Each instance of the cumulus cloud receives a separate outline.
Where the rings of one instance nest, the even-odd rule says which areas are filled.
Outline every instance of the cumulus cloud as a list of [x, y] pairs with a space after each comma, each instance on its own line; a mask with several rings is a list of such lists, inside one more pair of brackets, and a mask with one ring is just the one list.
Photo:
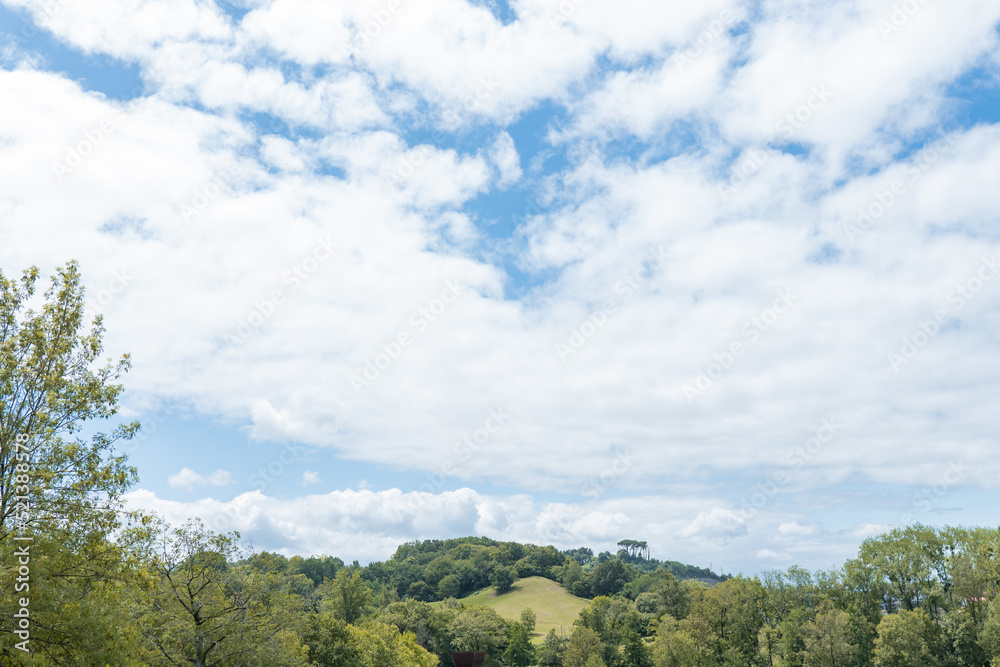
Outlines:
[[222, 487], [233, 484], [234, 480], [231, 474], [223, 469], [219, 469], [206, 476], [202, 475], [187, 467], [184, 467], [178, 472], [169, 476], [167, 480], [168, 484], [173, 488], [188, 492], [194, 491], [197, 487], [208, 486]]
[[491, 158], [500, 173], [499, 186], [503, 187], [515, 182], [521, 177], [522, 173], [519, 156], [512, 137], [506, 132], [502, 132], [497, 137], [490, 152]]

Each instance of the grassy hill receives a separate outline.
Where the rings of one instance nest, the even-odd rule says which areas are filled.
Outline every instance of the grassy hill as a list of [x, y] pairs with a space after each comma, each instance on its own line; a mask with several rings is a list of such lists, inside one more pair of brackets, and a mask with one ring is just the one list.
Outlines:
[[[589, 600], [571, 595], [556, 582], [537, 576], [518, 580], [506, 594], [498, 595], [493, 588], [484, 589], [459, 600], [466, 605], [481, 605], [494, 608], [503, 618], [519, 621], [521, 609], [528, 607], [532, 608], [536, 615], [536, 627], [532, 637], [533, 642], [540, 642], [550, 629], [555, 629], [558, 634], [569, 634], [573, 624], [582, 609], [589, 605]], [[443, 603], [431, 603], [437, 605]]]

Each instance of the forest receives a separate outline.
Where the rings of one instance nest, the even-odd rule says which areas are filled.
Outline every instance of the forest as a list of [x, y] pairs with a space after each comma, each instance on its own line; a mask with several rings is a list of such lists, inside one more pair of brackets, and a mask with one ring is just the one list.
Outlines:
[[[18, 282], [0, 276], [0, 547], [4, 593], [0, 598], [0, 663], [15, 665], [119, 665], [425, 667], [450, 665], [452, 651], [483, 650], [493, 665], [564, 667], [797, 666], [980, 666], [1000, 664], [999, 529], [908, 525], [864, 540], [856, 556], [835, 570], [811, 572], [795, 567], [754, 576], [718, 576], [702, 568], [651, 559], [646, 542], [624, 538], [617, 553], [495, 541], [482, 536], [403, 543], [388, 560], [364, 565], [330, 556], [292, 557], [250, 550], [239, 534], [214, 532], [196, 518], [173, 528], [154, 515], [126, 509], [121, 496], [137, 482], [137, 473], [117, 447], [137, 434], [139, 423], [123, 424], [85, 440], [78, 436], [83, 423], [115, 416], [130, 361], [127, 356], [93, 370], [103, 350], [100, 318], [85, 332], [79, 270], [73, 262], [58, 271], [39, 311], [22, 312], [35, 293], [37, 270], [28, 270]], [[557, 582], [563, 594], [587, 601], [570, 627], [539, 633], [531, 607], [508, 619], [488, 606], [462, 603], [468, 594], [490, 588], [499, 596], [512, 594], [518, 582], [533, 576]]]

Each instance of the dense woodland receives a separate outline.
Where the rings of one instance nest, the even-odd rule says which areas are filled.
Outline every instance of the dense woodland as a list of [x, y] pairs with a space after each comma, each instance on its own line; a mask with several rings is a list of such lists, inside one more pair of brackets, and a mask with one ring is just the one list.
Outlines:
[[[1000, 529], [909, 526], [866, 540], [855, 557], [835, 571], [811, 573], [796, 567], [752, 577], [716, 577], [706, 569], [650, 559], [646, 543], [626, 538], [617, 553], [493, 541], [483, 536], [402, 544], [388, 560], [363, 566], [330, 556], [300, 558], [247, 550], [238, 535], [213, 532], [195, 518], [179, 528], [166, 527], [156, 516], [125, 510], [120, 496], [138, 480], [119, 447], [138, 432], [139, 424], [123, 424], [87, 440], [77, 437], [81, 423], [115, 416], [129, 357], [92, 369], [102, 352], [100, 318], [84, 332], [83, 293], [75, 263], [59, 270], [39, 312], [24, 309], [34, 294], [37, 271], [27, 271], [19, 282], [0, 277], [0, 582], [0, 664], [65, 665], [121, 665], [417, 667], [448, 666], [452, 650], [485, 650], [492, 664], [553, 667], [782, 666], [1000, 666]], [[529, 575], [552, 579], [570, 594], [591, 600], [570, 628], [533, 639], [535, 613], [525, 608], [518, 619], [505, 619], [489, 607], [462, 603], [466, 594], [489, 586], [502, 593]]]

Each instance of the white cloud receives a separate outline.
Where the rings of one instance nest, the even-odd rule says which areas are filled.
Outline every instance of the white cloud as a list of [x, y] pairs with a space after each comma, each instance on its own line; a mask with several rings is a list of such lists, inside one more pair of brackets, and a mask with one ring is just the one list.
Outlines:
[[301, 482], [302, 486], [307, 486], [314, 485], [322, 483], [319, 473], [314, 471], [304, 471], [302, 475], [302, 480]]
[[[732, 35], [712, 28], [725, 9], [746, 20], [730, 2], [583, 4], [569, 13], [550, 0], [514, 1], [517, 20], [504, 25], [485, 8], [456, 0], [407, 4], [365, 44], [343, 49], [384, 5], [368, 0], [321, 6], [286, 0], [257, 3], [240, 23], [200, 2], [158, 0], [144, 3], [61, 3], [46, 24], [56, 38], [86, 53], [106, 53], [137, 65], [148, 95], [118, 103], [50, 71], [26, 46], [5, 47], [0, 94], [0, 136], [0, 261], [14, 270], [37, 263], [44, 273], [72, 257], [80, 259], [94, 309], [105, 314], [108, 352], [134, 354], [128, 385], [136, 404], [168, 401], [246, 426], [260, 440], [305, 442], [353, 459], [436, 473], [447, 463], [458, 480], [486, 479], [526, 490], [573, 491], [611, 471], [618, 450], [627, 446], [635, 463], [614, 484], [634, 494], [757, 466], [794, 475], [793, 487], [834, 483], [855, 474], [888, 484], [935, 484], [960, 450], [969, 469], [961, 484], [996, 488], [1000, 465], [990, 451], [999, 356], [994, 348], [1000, 281], [988, 282], [960, 307], [949, 296], [996, 253], [1000, 133], [991, 123], [951, 130], [930, 142], [935, 152], [899, 157], [908, 139], [935, 134], [957, 103], [946, 91], [968, 67], [996, 60], [998, 5], [980, 0], [925, 6], [885, 38], [878, 26], [893, 4], [771, 2]], [[456, 527], [515, 535], [558, 525], [556, 510], [518, 497], [450, 508]], [[525, 219], [510, 238], [490, 239], [476, 197], [497, 187], [541, 185], [552, 185], [551, 209]], [[700, 496], [669, 529], [712, 550], [756, 533], [725, 502]], [[568, 517], [575, 535], [598, 542], [658, 520], [654, 513], [607, 501]], [[886, 358], [941, 308], [952, 322], [895, 373]], [[556, 143], [533, 156], [511, 124], [543, 101], [556, 110], [548, 127], [528, 127]], [[828, 415], [839, 415], [845, 429], [800, 467], [789, 462]], [[483, 132], [484, 145], [457, 149], [431, 145], [424, 131], [438, 126]], [[835, 539], [807, 518], [769, 516], [778, 538]], [[498, 405], [510, 420], [476, 450], [461, 447]], [[797, 156], [768, 148], [789, 139], [778, 123], [805, 108], [790, 138], [812, 148]], [[854, 241], [844, 231], [876, 203], [886, 210]], [[772, 322], [765, 319], [779, 289], [795, 293], [794, 306]], [[185, 467], [170, 485], [183, 489], [215, 483]], [[515, 285], [502, 264], [510, 258], [534, 283]], [[711, 372], [709, 387], [690, 404], [683, 390]], [[437, 310], [447, 280], [463, 285], [458, 298]], [[566, 169], [551, 171], [544, 158], [568, 146]], [[795, 554], [791, 547], [754, 537], [770, 554]], [[7, 2], [42, 17], [48, 2]], [[278, 532], [302, 543], [290, 512]], [[366, 371], [375, 379], [360, 393], [350, 379]], [[658, 246], [669, 248], [669, 260], [651, 270]], [[422, 533], [411, 525], [375, 543]], [[498, 256], [501, 247], [525, 248], [513, 258]], [[641, 144], [623, 153], [613, 139]], [[247, 512], [268, 500], [242, 499]], [[905, 187], [882, 205], [896, 180]]]
[[799, 521], [790, 521], [792, 522], [781, 523], [778, 527], [779, 533], [784, 536], [802, 536], [811, 535], [815, 533], [817, 529], [815, 525], [802, 525], [797, 522]]
[[501, 132], [497, 137], [490, 152], [490, 158], [500, 172], [499, 186], [503, 187], [512, 184], [521, 178], [522, 174], [520, 163], [520, 158], [513, 140], [509, 133]]
[[[732, 529], [733, 512], [717, 507], [708, 513], [698, 510], [699, 500], [662, 496], [589, 501], [583, 505], [535, 502], [527, 495], [492, 496], [465, 488], [442, 493], [348, 490], [284, 499], [269, 497], [257, 491], [242, 494], [225, 503], [210, 498], [184, 503], [162, 499], [146, 489], [132, 492], [126, 497], [132, 507], [155, 511], [175, 525], [192, 516], [200, 516], [209, 528], [223, 532], [234, 530], [254, 536], [260, 549], [280, 549], [284, 554], [334, 554], [346, 560], [383, 560], [400, 544], [409, 540], [475, 535], [569, 548], [585, 545], [616, 553], [618, 540], [637, 536], [650, 542], [656, 557], [676, 559], [708, 566], [701, 561], [704, 551], [717, 551], [746, 531]], [[695, 528], [683, 542], [676, 539], [684, 526]]]
[[184, 467], [178, 472], [169, 476], [167, 480], [169, 486], [183, 491], [190, 492], [201, 486], [210, 486], [221, 487], [230, 485], [236, 483], [230, 473], [222, 469], [218, 469], [209, 475], [205, 476], [198, 473], [188, 467]]

